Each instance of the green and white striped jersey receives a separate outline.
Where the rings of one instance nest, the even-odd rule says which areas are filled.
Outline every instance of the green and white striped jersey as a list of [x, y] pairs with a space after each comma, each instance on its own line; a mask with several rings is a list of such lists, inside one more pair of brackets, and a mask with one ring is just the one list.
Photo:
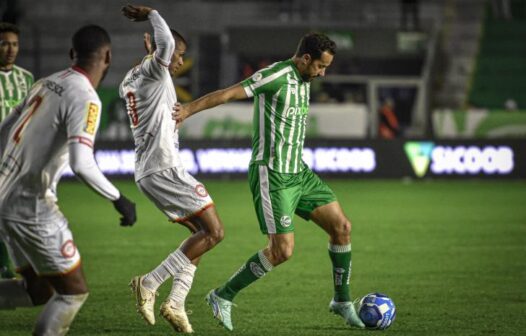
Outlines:
[[29, 91], [34, 81], [33, 75], [28, 71], [18, 66], [14, 65], [10, 71], [0, 71], [0, 121], [4, 119], [9, 114], [11, 110], [23, 100]]
[[252, 152], [251, 162], [264, 163], [272, 170], [282, 173], [297, 173], [305, 169], [302, 157], [310, 95], [310, 83], [303, 81], [295, 64], [291, 59], [275, 63], [266, 68], [260, 70], [250, 77], [241, 82], [248, 97], [254, 96], [254, 106]]

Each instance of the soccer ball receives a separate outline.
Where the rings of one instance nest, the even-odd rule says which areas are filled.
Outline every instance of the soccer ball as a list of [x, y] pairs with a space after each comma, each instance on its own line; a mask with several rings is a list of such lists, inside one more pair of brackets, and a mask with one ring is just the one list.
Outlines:
[[391, 325], [395, 318], [396, 314], [395, 306], [392, 300], [387, 295], [380, 293], [371, 293], [366, 295], [360, 300], [358, 312], [360, 318], [368, 329], [377, 329], [381, 330], [386, 329]]

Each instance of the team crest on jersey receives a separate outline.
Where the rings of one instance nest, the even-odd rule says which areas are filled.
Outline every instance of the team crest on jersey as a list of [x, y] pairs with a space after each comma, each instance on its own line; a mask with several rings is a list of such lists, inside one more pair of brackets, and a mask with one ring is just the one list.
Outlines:
[[259, 72], [257, 72], [253, 74], [252, 77], [251, 77], [254, 82], [256, 82], [262, 79], [263, 75]]
[[62, 245], [61, 249], [61, 253], [64, 258], [68, 259], [74, 256], [76, 252], [76, 247], [73, 241], [72, 240], [68, 240]]
[[84, 129], [84, 131], [92, 135], [95, 133], [99, 112], [99, 108], [96, 104], [92, 103], [89, 103], [86, 121], [86, 125]]
[[203, 184], [197, 184], [195, 188], [195, 191], [198, 196], [203, 197], [207, 197], [208, 195], [208, 193], [206, 189]]

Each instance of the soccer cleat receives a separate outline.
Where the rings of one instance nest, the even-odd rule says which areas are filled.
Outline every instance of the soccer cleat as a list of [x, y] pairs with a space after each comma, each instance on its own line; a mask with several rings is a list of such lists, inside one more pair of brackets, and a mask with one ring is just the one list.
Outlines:
[[161, 304], [160, 311], [160, 315], [167, 320], [176, 332], [189, 333], [193, 333], [192, 327], [188, 319], [187, 314], [184, 307], [178, 307], [169, 301], [166, 301]]
[[229, 301], [218, 296], [215, 292], [215, 290], [211, 290], [205, 298], [208, 304], [212, 308], [214, 317], [221, 322], [220, 323], [226, 330], [232, 331], [233, 327], [231, 319], [231, 310], [233, 303]]
[[349, 301], [345, 302], [336, 302], [332, 299], [329, 306], [329, 311], [337, 315], [342, 316], [348, 325], [359, 328], [365, 328], [364, 324], [361, 320], [356, 311], [353, 303]]
[[135, 276], [131, 281], [129, 285], [133, 293], [135, 294], [137, 311], [144, 319], [148, 324], [153, 325], [155, 324], [154, 307], [156, 293], [142, 286], [142, 281], [145, 276]]

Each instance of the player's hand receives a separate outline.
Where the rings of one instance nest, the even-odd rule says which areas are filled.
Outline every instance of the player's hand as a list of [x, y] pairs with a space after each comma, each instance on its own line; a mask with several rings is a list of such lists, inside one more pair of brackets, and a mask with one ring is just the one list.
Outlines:
[[144, 6], [135, 6], [130, 4], [126, 4], [128, 5], [122, 7], [121, 10], [122, 14], [128, 18], [132, 21], [144, 21], [148, 20], [148, 15], [152, 10], [152, 8]]
[[189, 112], [186, 106], [179, 103], [176, 103], [174, 107], [172, 115], [172, 119], [175, 120], [177, 124], [181, 123], [189, 116]]
[[114, 201], [113, 202], [114, 207], [122, 216], [120, 219], [120, 226], [131, 226], [135, 223], [137, 218], [136, 213], [136, 208], [135, 203], [132, 202], [123, 195], [121, 194], [120, 198]]
[[148, 55], [150, 55], [153, 53], [151, 40], [151, 36], [149, 33], [145, 32], [143, 36], [143, 38], [144, 46]]

